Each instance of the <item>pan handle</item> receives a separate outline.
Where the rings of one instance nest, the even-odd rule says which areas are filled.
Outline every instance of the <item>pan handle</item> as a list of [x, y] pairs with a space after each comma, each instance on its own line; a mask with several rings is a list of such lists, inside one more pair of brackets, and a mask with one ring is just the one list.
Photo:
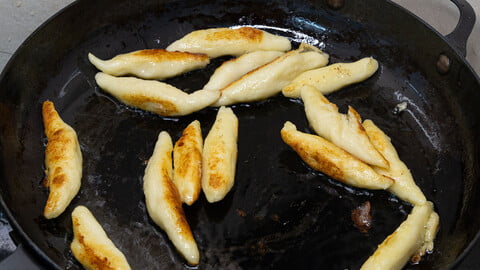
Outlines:
[[4, 260], [0, 262], [0, 269], [19, 270], [27, 269], [30, 270], [42, 270], [46, 269], [40, 266], [39, 262], [34, 259], [28, 250], [23, 244], [19, 244], [14, 252]]
[[451, 45], [464, 57], [466, 57], [466, 51], [467, 41], [472, 32], [475, 22], [476, 18], [474, 10], [470, 4], [465, 0], [451, 0], [458, 8], [460, 12], [460, 16], [459, 21], [453, 31], [445, 36]]

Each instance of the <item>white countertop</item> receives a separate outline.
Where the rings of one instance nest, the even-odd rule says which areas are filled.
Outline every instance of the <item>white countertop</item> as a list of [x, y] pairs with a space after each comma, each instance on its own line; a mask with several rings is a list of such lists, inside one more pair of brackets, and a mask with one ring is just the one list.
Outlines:
[[[74, 1], [72, 0], [0, 0], [0, 70], [2, 70], [10, 57], [25, 39], [29, 35], [42, 23], [62, 8]], [[422, 18], [430, 24], [442, 34], [447, 34], [453, 30], [458, 20], [459, 13], [455, 5], [448, 0], [393, 0], [411, 11]], [[467, 45], [467, 59], [479, 75], [480, 73], [480, 32], [480, 0], [468, 0], [477, 12], [477, 19], [475, 27]]]

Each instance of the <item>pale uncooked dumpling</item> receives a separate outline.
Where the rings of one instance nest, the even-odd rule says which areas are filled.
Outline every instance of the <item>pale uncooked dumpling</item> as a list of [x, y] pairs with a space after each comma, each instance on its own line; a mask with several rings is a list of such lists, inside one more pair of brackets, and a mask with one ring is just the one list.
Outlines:
[[304, 103], [306, 115], [310, 125], [318, 135], [326, 139], [354, 156], [364, 162], [375, 166], [388, 168], [388, 162], [375, 148], [371, 142], [362, 125], [360, 115], [350, 106], [347, 115], [339, 113], [337, 106], [326, 99], [321, 93], [311, 86], [306, 85], [302, 86], [301, 97]]
[[320, 92], [325, 95], [340, 89], [348, 85], [360, 82], [372, 76], [378, 70], [378, 62], [371, 57], [367, 57], [352, 63], [338, 63], [307, 71], [301, 74], [281, 90], [284, 96], [292, 98], [300, 98], [300, 87], [304, 85], [310, 85], [315, 87]]
[[271, 62], [260, 67], [253, 71], [246, 74], [239, 79], [233, 82], [221, 90], [221, 95], [217, 102], [212, 106], [223, 106], [232, 104], [262, 100], [277, 94], [294, 78], [304, 71], [324, 66], [328, 63], [329, 56], [313, 46], [303, 43], [298, 49], [288, 52]]
[[254, 71], [255, 69], [272, 61], [276, 58], [284, 54], [283, 52], [275, 51], [254, 51], [256, 52], [247, 53], [238, 57], [225, 62], [219, 67], [215, 71], [208, 82], [202, 89], [209, 90], [220, 90], [249, 72]]
[[45, 186], [49, 188], [49, 194], [44, 211], [44, 216], [48, 219], [56, 218], [63, 213], [66, 208], [79, 191], [81, 185], [82, 171], [82, 155], [76, 132], [74, 129], [63, 121], [55, 109], [53, 102], [49, 101], [44, 101], [42, 108], [42, 113], [45, 132], [48, 142], [45, 151], [45, 159], [46, 173]]
[[125, 104], [137, 108], [152, 112], [162, 116], [180, 116], [189, 114], [202, 109], [214, 103], [219, 97], [220, 93], [216, 91], [199, 90], [190, 94], [188, 94], [173, 86], [162, 82], [151, 80], [145, 80], [132, 77], [116, 77], [103, 73], [98, 73], [95, 77], [97, 84], [104, 90]]
[[200, 122], [196, 119], [184, 129], [181, 137], [175, 144], [173, 151], [174, 172], [173, 176], [173, 180], [176, 186], [182, 201], [188, 205], [192, 205], [197, 200], [200, 193], [201, 187], [202, 163], [203, 141]]
[[212, 203], [222, 200], [231, 189], [234, 184], [236, 168], [237, 154], [238, 120], [231, 108], [221, 107], [218, 112], [216, 119], [206, 138], [204, 143], [202, 169], [202, 189], [208, 201]]
[[361, 161], [342, 149], [330, 142], [319, 136], [305, 133], [298, 131], [295, 125], [287, 121], [281, 131], [281, 136], [284, 142], [288, 145], [311, 167], [328, 175], [334, 179], [349, 185], [360, 188], [373, 189], [387, 189], [393, 184], [393, 180], [377, 173], [368, 165]]
[[433, 251], [433, 240], [438, 229], [438, 215], [433, 210], [433, 205], [430, 201], [422, 205], [416, 205], [405, 221], [390, 235], [380, 244], [375, 252], [361, 267], [362, 270], [382, 270], [386, 269], [393, 270], [401, 270], [411, 257], [422, 257], [426, 251]]
[[159, 135], [152, 155], [148, 162], [145, 172], [143, 188], [145, 196], [146, 204], [148, 213], [154, 222], [163, 230], [164, 230], [176, 248], [191, 265], [198, 265], [200, 256], [198, 248], [184, 213], [180, 196], [176, 187], [172, 180], [173, 176], [172, 161], [172, 154], [173, 146], [171, 138], [167, 132], [162, 131]]
[[174, 42], [167, 47], [167, 51], [179, 51], [195, 53], [203, 53], [212, 58], [227, 55], [238, 56], [246, 53], [260, 50], [271, 51], [287, 51], [291, 49], [291, 44], [288, 38], [271, 34], [267, 32], [251, 27], [241, 27], [236, 29], [228, 28], [213, 28], [194, 31], [186, 35], [180, 39]]
[[388, 169], [377, 167], [373, 168], [380, 174], [385, 175], [395, 180], [394, 184], [387, 190], [399, 197], [401, 199], [415, 205], [421, 205], [427, 202], [423, 193], [416, 184], [408, 168], [400, 159], [395, 148], [392, 144], [390, 138], [370, 120], [364, 120], [363, 126], [371, 141], [377, 150], [386, 158], [389, 163], [389, 167]]
[[209, 64], [210, 60], [208, 56], [204, 54], [196, 54], [185, 52], [171, 52], [161, 49], [150, 49], [146, 50], [141, 50], [118, 55], [109, 60], [102, 60], [90, 53], [88, 55], [89, 61], [101, 71], [110, 75], [117, 76], [133, 75], [145, 79], [154, 79], [161, 80], [176, 76], [195, 69], [203, 68]]
[[74, 238], [70, 246], [72, 252], [75, 258], [88, 270], [101, 270], [108, 269], [127, 270], [131, 269], [124, 255], [109, 238], [101, 226], [89, 210], [83, 206], [77, 206], [72, 213], [72, 221]]

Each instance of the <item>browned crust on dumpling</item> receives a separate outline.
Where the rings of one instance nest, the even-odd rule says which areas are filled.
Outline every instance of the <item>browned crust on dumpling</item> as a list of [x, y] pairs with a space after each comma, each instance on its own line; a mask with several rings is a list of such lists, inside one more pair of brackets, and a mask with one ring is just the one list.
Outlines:
[[227, 180], [230, 176], [225, 173], [218, 165], [224, 162], [222, 157], [226, 156], [226, 149], [225, 145], [223, 141], [215, 141], [210, 147], [211, 151], [209, 157], [206, 167], [209, 173], [208, 182], [207, 180], [207, 185], [213, 189], [217, 189], [222, 187], [226, 184]]
[[148, 96], [136, 94], [125, 94], [121, 96], [128, 104], [128, 105], [139, 108], [144, 108], [146, 103], [155, 104], [155, 110], [151, 111], [160, 115], [173, 115], [179, 112], [177, 106], [173, 103], [164, 99]]
[[167, 61], [205, 61], [209, 59], [208, 55], [200, 53], [194, 53], [174, 51], [173, 52], [162, 49], [148, 49], [144, 50], [141, 50], [133, 52], [132, 53], [133, 56], [138, 56], [147, 58], [152, 61], [158, 62]]
[[165, 189], [163, 198], [164, 202], [168, 205], [168, 210], [171, 214], [175, 216], [175, 222], [177, 230], [177, 233], [183, 235], [183, 238], [189, 241], [194, 241], [192, 233], [184, 212], [181, 199], [177, 189], [172, 179], [171, 173], [167, 168], [172, 167], [171, 150], [167, 158], [162, 158], [163, 163], [161, 166], [161, 184]]
[[[86, 243], [84, 239], [84, 235], [78, 230], [76, 230], [76, 237], [79, 243], [83, 249], [81, 253], [77, 253], [78, 260], [83, 262], [87, 261], [93, 266], [97, 269], [108, 270], [116, 270], [110, 265], [112, 265], [111, 261], [106, 256], [102, 256], [101, 246], [91, 246]], [[80, 221], [76, 218], [72, 218], [72, 221], [74, 230], [80, 226]]]
[[380, 175], [374, 171], [371, 167], [337, 146], [321, 137], [297, 131], [295, 126], [291, 123], [287, 122], [281, 132], [281, 136], [284, 142], [290, 146], [309, 166], [328, 175], [337, 180], [346, 184], [361, 188], [376, 189], [385, 189], [389, 187], [393, 184], [393, 180], [387, 177]]
[[86, 207], [78, 205], [72, 213], [72, 221], [74, 238], [70, 246], [72, 252], [75, 257], [86, 269], [99, 270], [129, 270], [130, 268], [126, 259], [122, 252], [118, 250], [114, 243], [110, 240], [101, 226]]
[[175, 143], [174, 150], [174, 181], [181, 197], [182, 201], [190, 205], [197, 200], [201, 189], [202, 161], [202, 148], [203, 146], [200, 125], [199, 121], [194, 121], [184, 129], [181, 138]]
[[260, 43], [263, 38], [263, 31], [255, 28], [249, 27], [242, 27], [237, 29], [225, 29], [222, 31], [216, 31], [208, 34], [205, 39], [209, 41], [226, 40], [247, 40], [251, 43]]
[[[80, 170], [80, 179], [81, 177], [81, 156], [79, 144], [74, 130], [69, 126], [63, 122], [51, 101], [45, 101], [42, 106], [42, 113], [43, 121], [48, 142], [45, 151], [45, 155], [46, 177], [44, 183], [46, 187], [50, 188], [50, 192], [44, 210], [44, 216], [48, 218], [54, 218], [58, 216], [68, 204], [71, 200], [65, 199], [69, 197], [73, 198], [78, 191], [79, 183], [72, 183], [72, 182], [81, 180], [76, 178], [76, 173], [64, 171], [74, 169]], [[70, 186], [73, 190], [64, 190]], [[67, 195], [67, 191], [72, 193]]]

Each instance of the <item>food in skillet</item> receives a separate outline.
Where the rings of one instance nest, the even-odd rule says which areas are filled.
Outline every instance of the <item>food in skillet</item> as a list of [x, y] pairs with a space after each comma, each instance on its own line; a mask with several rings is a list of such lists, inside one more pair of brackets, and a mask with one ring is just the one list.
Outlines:
[[222, 107], [218, 111], [216, 119], [207, 136], [204, 143], [202, 169], [202, 189], [208, 201], [212, 203], [222, 200], [231, 189], [234, 183], [235, 177], [237, 154], [238, 120], [231, 108]]
[[304, 103], [305, 111], [309, 124], [317, 134], [348, 152], [365, 163], [384, 168], [389, 168], [388, 161], [381, 155], [373, 145], [362, 124], [361, 116], [353, 108], [349, 106], [347, 114], [340, 113], [337, 106], [326, 99], [321, 92], [314, 87], [309, 85], [300, 86], [301, 90], [301, 97]]
[[[302, 97], [309, 123], [320, 136], [311, 135], [297, 131], [294, 125], [287, 122], [282, 130], [282, 139], [296, 151], [306, 163], [338, 180], [359, 188], [378, 189], [386, 189], [403, 199], [415, 205], [414, 210], [407, 220], [383, 243], [372, 257], [374, 264], [365, 263], [366, 270], [373, 265], [384, 265], [379, 269], [388, 269], [392, 267], [402, 267], [411, 256], [418, 257], [433, 249], [433, 243], [438, 225], [438, 216], [433, 210], [433, 206], [424, 208], [428, 204], [424, 195], [415, 184], [408, 169], [398, 157], [387, 136], [389, 145], [381, 140], [376, 139], [381, 135], [373, 129], [368, 119], [362, 125], [360, 116], [353, 108], [349, 108], [348, 115], [340, 114], [336, 105], [329, 102], [322, 94], [326, 94], [346, 86], [366, 79], [376, 72], [379, 63], [372, 58], [365, 58], [353, 63], [341, 63], [321, 68], [313, 67], [306, 67], [305, 63], [311, 64], [311, 57], [306, 57], [302, 60], [287, 62], [286, 58], [302, 50], [302, 53], [315, 51], [324, 57], [322, 67], [328, 63], [328, 56], [313, 46], [302, 44], [298, 50], [287, 52], [255, 51], [226, 62], [217, 69], [202, 90], [221, 91], [221, 98], [212, 105], [219, 106], [264, 99], [281, 91], [288, 97]], [[218, 170], [211, 174], [224, 173], [210, 179], [232, 179], [223, 182], [220, 188], [215, 189], [212, 181], [205, 181], [205, 163], [207, 159], [204, 155], [202, 185], [208, 201], [212, 202], [220, 200], [226, 195], [233, 185], [235, 172], [236, 152], [236, 133], [235, 135], [235, 162], [225, 165], [228, 169]], [[224, 44], [213, 47], [202, 53], [209, 53], [210, 58], [225, 55], [239, 55], [246, 52], [232, 53], [241, 42], [231, 46], [224, 40]], [[416, 242], [410, 239], [402, 246], [396, 246], [397, 238], [401, 238], [403, 234], [413, 235]], [[219, 111], [216, 122], [205, 142], [205, 149], [210, 149], [208, 139], [219, 119], [223, 106]], [[190, 34], [183, 39], [189, 46], [202, 39], [188, 38]], [[222, 132], [217, 132], [217, 137], [211, 140], [216, 143], [220, 140]], [[198, 31], [205, 36], [209, 36], [207, 29]], [[401, 254], [391, 253], [389, 249], [401, 250]], [[181, 43], [177, 40], [169, 49]], [[428, 216], [426, 223], [421, 212]], [[221, 30], [212, 35], [221, 36]], [[220, 163], [210, 162], [216, 167]], [[186, 51], [196, 50], [194, 46]], [[426, 229], [420, 231], [420, 224]], [[235, 116], [236, 125], [238, 130], [238, 121]], [[298, 67], [307, 69], [298, 71]]]
[[173, 180], [176, 186], [182, 201], [188, 205], [192, 205], [197, 200], [200, 193], [201, 187], [202, 163], [203, 141], [200, 122], [196, 119], [184, 129], [181, 137], [175, 144], [173, 150], [173, 163], [174, 165]]
[[371, 141], [377, 150], [386, 158], [390, 165], [388, 169], [376, 167], [372, 167], [380, 174], [385, 175], [395, 180], [394, 184], [387, 190], [397, 196], [401, 199], [410, 203], [413, 205], [423, 205], [427, 201], [423, 193], [416, 184], [408, 168], [400, 159], [395, 148], [392, 144], [390, 138], [370, 120], [365, 120], [362, 124]]
[[143, 189], [145, 195], [147, 210], [151, 218], [160, 228], [164, 230], [178, 251], [182, 254], [189, 264], [196, 265], [199, 263], [199, 251], [184, 213], [180, 196], [176, 187], [172, 180], [173, 175], [172, 166], [172, 155], [173, 145], [170, 135], [163, 130], [159, 135], [152, 155], [145, 170]]
[[208, 82], [202, 89], [209, 90], [219, 90], [225, 87], [236, 80], [240, 78], [247, 73], [255, 69], [272, 61], [276, 58], [284, 54], [283, 52], [275, 51], [254, 51], [256, 52], [247, 53], [231, 60], [225, 62], [215, 70], [215, 71]]
[[287, 51], [291, 49], [291, 44], [288, 38], [275, 35], [269, 33], [252, 27], [242, 27], [237, 29], [225, 28], [213, 28], [194, 31], [186, 35], [180, 39], [174, 42], [167, 47], [167, 51], [179, 51], [195, 53], [203, 53], [212, 58], [228, 55], [237, 56], [250, 52], [262, 50], [269, 51]]
[[426, 199], [423, 193], [415, 183], [410, 171], [400, 159], [389, 137], [370, 120], [366, 120], [363, 124], [367, 133], [371, 139], [376, 148], [385, 156], [391, 165], [388, 169], [373, 167], [377, 172], [390, 177], [396, 181], [388, 190], [400, 198], [414, 205], [412, 212], [393, 234], [388, 237], [378, 248], [376, 252], [372, 255], [362, 267], [362, 269], [401, 269], [407, 262], [410, 257], [414, 262], [418, 262], [426, 252], [432, 252], [434, 247], [434, 240], [438, 230], [439, 220], [439, 216], [433, 209], [433, 204]]
[[70, 247], [75, 258], [88, 270], [100, 270], [111, 269], [126, 270], [131, 269], [124, 255], [108, 237], [106, 233], [90, 211], [85, 206], [77, 206], [72, 213], [72, 220], [74, 237]]
[[329, 56], [314, 46], [304, 43], [302, 43], [298, 49], [290, 51], [270, 62], [244, 75], [239, 79], [231, 83], [221, 90], [221, 95], [217, 102], [214, 103], [213, 106], [220, 106], [229, 105], [237, 103], [257, 101], [270, 97], [280, 92], [284, 86], [285, 86], [298, 75], [304, 71], [324, 66], [328, 63]]
[[64, 211], [78, 192], [81, 186], [82, 170], [82, 155], [76, 132], [73, 128], [64, 122], [59, 115], [51, 101], [44, 101], [42, 108], [42, 113], [45, 132], [48, 142], [45, 151], [45, 159], [46, 173], [45, 186], [48, 187], [50, 192], [44, 210], [44, 216], [48, 219], [56, 218]]
[[392, 270], [401, 269], [408, 261], [413, 256], [418, 263], [419, 258], [424, 255], [426, 251], [433, 251], [433, 242], [438, 224], [438, 216], [433, 210], [433, 203], [427, 202], [422, 205], [416, 205], [405, 221], [396, 229], [394, 233], [389, 236], [380, 244], [375, 252], [361, 267], [362, 270], [379, 270], [388, 269]]
[[216, 101], [220, 94], [218, 91], [199, 90], [189, 94], [171, 85], [162, 82], [151, 80], [145, 80], [132, 77], [115, 77], [101, 72], [96, 74], [95, 78], [97, 83], [101, 88], [115, 97], [119, 100], [127, 105], [155, 113], [162, 116], [177, 116], [186, 115], [204, 108], [210, 105]]
[[[357, 127], [353, 130], [345, 129], [345, 136], [338, 136], [339, 131], [331, 132], [339, 140], [349, 141], [351, 136], [355, 136], [358, 129], [367, 135], [373, 146], [388, 162], [390, 166], [386, 168], [368, 165], [364, 168], [348, 166], [358, 174], [371, 170], [388, 179], [392, 179], [392, 183], [387, 190], [414, 205], [412, 212], [393, 234], [388, 237], [378, 248], [374, 254], [365, 262], [362, 269], [401, 269], [411, 257], [418, 262], [425, 253], [433, 251], [433, 244], [439, 224], [439, 216], [433, 209], [433, 203], [426, 201], [425, 197], [414, 181], [407, 167], [400, 159], [388, 136], [375, 125], [371, 120], [367, 120], [362, 123], [359, 116], [352, 119]], [[281, 132], [282, 137], [302, 158], [308, 165], [338, 180], [343, 176], [333, 175], [340, 171], [338, 165], [343, 158], [333, 159], [328, 157], [334, 153], [331, 149], [321, 149], [317, 147], [324, 139], [319, 136], [304, 134], [302, 140], [288, 138], [288, 133], [292, 134], [299, 133], [291, 123], [287, 122]], [[322, 123], [329, 123], [336, 120], [336, 115], [320, 109], [322, 105], [317, 103], [330, 104], [317, 89], [308, 85], [300, 86], [308, 120], [311, 126], [316, 127], [312, 119]], [[335, 124], [330, 124], [322, 128], [335, 128]], [[361, 187], [353, 183], [342, 181], [352, 186]], [[335, 105], [334, 112], [339, 113]], [[319, 134], [323, 136], [324, 129]], [[335, 144], [344, 144], [345, 142]]]
[[287, 97], [296, 98], [300, 98], [300, 86], [305, 85], [309, 85], [314, 86], [317, 90], [326, 95], [348, 85], [360, 82], [372, 76], [378, 70], [378, 62], [371, 57], [367, 57], [352, 63], [338, 63], [315, 69], [306, 71], [295, 78], [286, 86], [282, 90], [283, 95]]
[[336, 180], [355, 187], [371, 189], [387, 189], [393, 184], [393, 180], [377, 173], [370, 166], [356, 158], [344, 150], [332, 143], [319, 136], [305, 133], [298, 131], [296, 127], [293, 123], [287, 121], [281, 131], [281, 136], [284, 142], [292, 148], [309, 166], [330, 176]]
[[185, 52], [171, 52], [161, 49], [146, 49], [118, 55], [109, 60], [102, 60], [90, 53], [88, 55], [89, 61], [101, 71], [110, 75], [117, 76], [133, 75], [145, 79], [154, 79], [161, 80], [179, 75], [192, 70], [203, 68], [209, 64], [210, 60], [208, 56], [204, 54], [196, 54]]

